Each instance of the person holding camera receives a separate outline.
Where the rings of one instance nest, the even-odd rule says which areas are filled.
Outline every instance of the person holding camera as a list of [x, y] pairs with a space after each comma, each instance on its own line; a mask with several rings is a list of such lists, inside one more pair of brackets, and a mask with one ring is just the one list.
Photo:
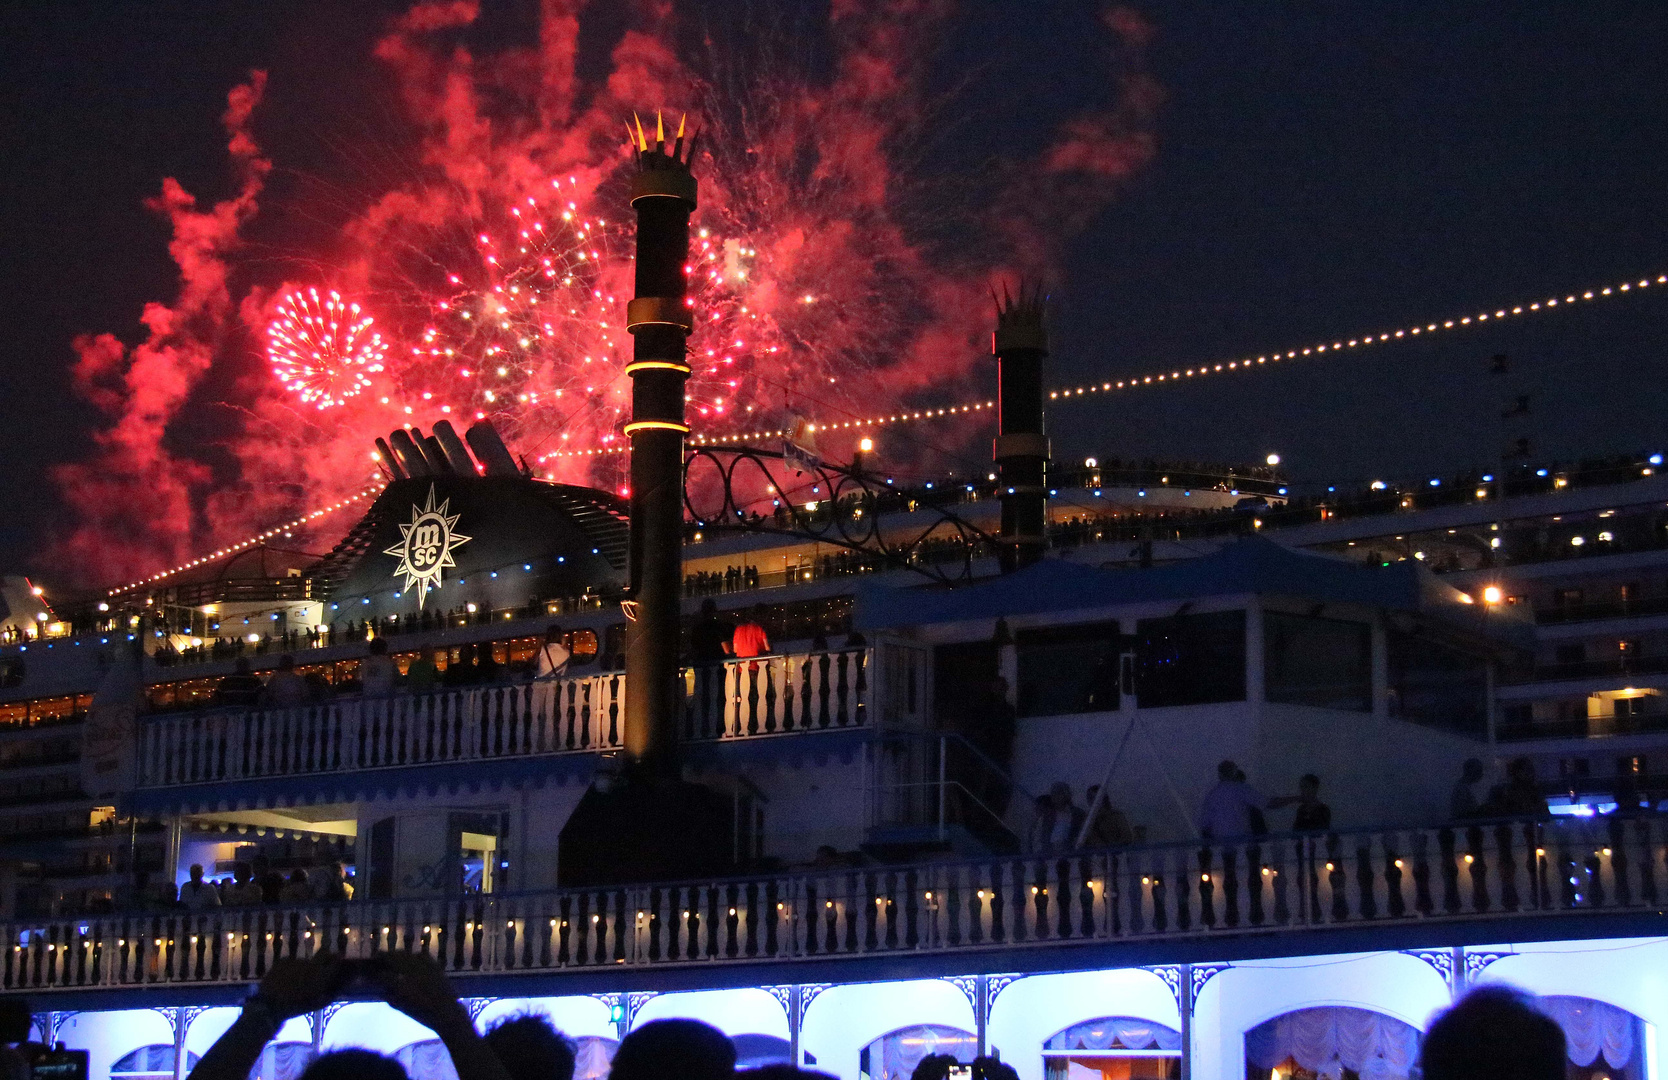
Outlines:
[[[367, 990], [432, 1031], [443, 1041], [460, 1080], [510, 1080], [509, 1075], [475, 1028], [467, 1010], [458, 999], [440, 966], [424, 954], [394, 951], [359, 960], [348, 960], [329, 952], [319, 952], [309, 959], [287, 958], [277, 959], [254, 993], [245, 1001], [241, 1015], [191, 1069], [189, 1080], [247, 1080], [262, 1051], [289, 1019], [323, 1008], [351, 989]], [[328, 1054], [316, 1059], [303, 1075], [303, 1080], [335, 1073]], [[344, 1051], [362, 1056], [365, 1051]]]

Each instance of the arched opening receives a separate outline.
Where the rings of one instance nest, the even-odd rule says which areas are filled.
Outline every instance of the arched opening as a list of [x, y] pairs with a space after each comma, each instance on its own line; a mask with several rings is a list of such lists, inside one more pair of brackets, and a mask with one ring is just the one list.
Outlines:
[[955, 1057], [958, 1062], [970, 1064], [977, 1055], [977, 1037], [971, 1033], [948, 1026], [928, 1024], [897, 1029], [875, 1040], [860, 1051], [859, 1073], [870, 1080], [911, 1080], [916, 1066], [928, 1055], [945, 1054]]
[[1181, 1038], [1176, 1030], [1149, 1020], [1129, 1017], [1106, 1017], [1083, 1022], [1059, 1031], [1043, 1044], [1046, 1080], [1179, 1080], [1181, 1073]]
[[1343, 1006], [1328, 1006], [1292, 1011], [1263, 1023], [1245, 1034], [1246, 1080], [1407, 1080], [1417, 1062], [1421, 1036], [1419, 1031], [1406, 1022], [1372, 1010]]
[[[168, 1044], [153, 1044], [135, 1050], [125, 1055], [112, 1064], [110, 1071], [111, 1080], [174, 1080], [175, 1048]], [[188, 1051], [186, 1055], [186, 1064], [180, 1075], [187, 1073], [196, 1066], [199, 1056]]]
[[1648, 1080], [1646, 1069], [1646, 1025], [1640, 1018], [1621, 1008], [1589, 998], [1553, 995], [1539, 998], [1539, 1007], [1560, 1024], [1565, 1035], [1567, 1047], [1567, 1075], [1570, 1080]]
[[309, 1042], [291, 1041], [266, 1045], [250, 1074], [250, 1080], [297, 1080], [314, 1059], [313, 1046]]

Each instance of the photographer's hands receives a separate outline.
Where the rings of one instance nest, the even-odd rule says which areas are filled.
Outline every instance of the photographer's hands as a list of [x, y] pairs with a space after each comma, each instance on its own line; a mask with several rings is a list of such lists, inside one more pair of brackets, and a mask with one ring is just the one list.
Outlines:
[[[204, 1055], [192, 1071], [189, 1080], [246, 1080], [265, 1046], [287, 1020], [322, 1008], [338, 998], [355, 968], [335, 953], [321, 952], [306, 960], [287, 958], [277, 960], [246, 1003], [241, 1016]], [[372, 965], [360, 969], [386, 1002], [433, 1032], [445, 1043], [460, 1080], [510, 1080], [506, 1072], [479, 1034], [439, 964], [424, 954], [397, 951], [377, 954]]]

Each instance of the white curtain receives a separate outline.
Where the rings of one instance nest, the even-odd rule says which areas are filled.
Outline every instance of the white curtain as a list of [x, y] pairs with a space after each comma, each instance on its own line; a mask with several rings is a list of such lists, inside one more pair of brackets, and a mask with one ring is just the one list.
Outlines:
[[397, 1051], [394, 1056], [406, 1070], [410, 1080], [458, 1080], [458, 1076], [448, 1052], [441, 1040], [435, 1039], [411, 1044]]
[[599, 1036], [585, 1036], [576, 1039], [576, 1060], [573, 1080], [603, 1080], [609, 1073], [614, 1053], [618, 1045], [617, 1041]]
[[1084, 1022], [1058, 1032], [1046, 1042], [1045, 1049], [1059, 1051], [1092, 1050], [1108, 1050], [1116, 1047], [1133, 1050], [1150, 1049], [1177, 1050], [1180, 1046], [1180, 1037], [1177, 1031], [1148, 1020], [1125, 1017], [1109, 1017]]
[[1303, 1068], [1329, 1080], [1338, 1080], [1345, 1068], [1356, 1073], [1364, 1080], [1405, 1080], [1417, 1059], [1420, 1039], [1419, 1032], [1403, 1021], [1365, 1009], [1337, 1006], [1300, 1010], [1280, 1016], [1246, 1033], [1246, 1055], [1251, 1064], [1269, 1070], [1290, 1058]]
[[965, 1031], [938, 1025], [924, 1025], [893, 1031], [869, 1046], [872, 1080], [909, 1080], [922, 1059], [931, 1054], [949, 1054], [962, 1063], [970, 1063], [976, 1055], [976, 1036]]
[[1559, 1023], [1567, 1039], [1569, 1060], [1576, 1065], [1591, 1066], [1602, 1053], [1605, 1063], [1615, 1070], [1626, 1069], [1633, 1055], [1638, 1021], [1631, 1013], [1614, 1006], [1587, 998], [1564, 996], [1549, 996], [1538, 999], [1540, 1008]]

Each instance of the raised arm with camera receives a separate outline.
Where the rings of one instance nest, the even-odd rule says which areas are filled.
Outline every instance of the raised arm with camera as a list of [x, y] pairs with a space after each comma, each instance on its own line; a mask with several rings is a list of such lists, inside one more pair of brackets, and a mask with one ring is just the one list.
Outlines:
[[348, 961], [325, 951], [308, 960], [284, 959], [275, 962], [255, 993], [246, 1000], [242, 1014], [192, 1069], [189, 1080], [247, 1080], [262, 1051], [287, 1020], [321, 1008], [337, 999], [350, 984], [382, 999], [437, 1034], [449, 1052], [460, 1080], [510, 1080], [506, 1072], [483, 1040], [438, 964], [424, 955], [401, 952], [382, 953], [366, 960]]
[[247, 1080], [263, 1049], [289, 1019], [324, 1007], [334, 1000], [344, 980], [343, 961], [333, 953], [322, 952], [307, 960], [284, 958], [275, 961], [255, 993], [248, 997], [238, 1018], [201, 1058], [190, 1074], [190, 1080]]

